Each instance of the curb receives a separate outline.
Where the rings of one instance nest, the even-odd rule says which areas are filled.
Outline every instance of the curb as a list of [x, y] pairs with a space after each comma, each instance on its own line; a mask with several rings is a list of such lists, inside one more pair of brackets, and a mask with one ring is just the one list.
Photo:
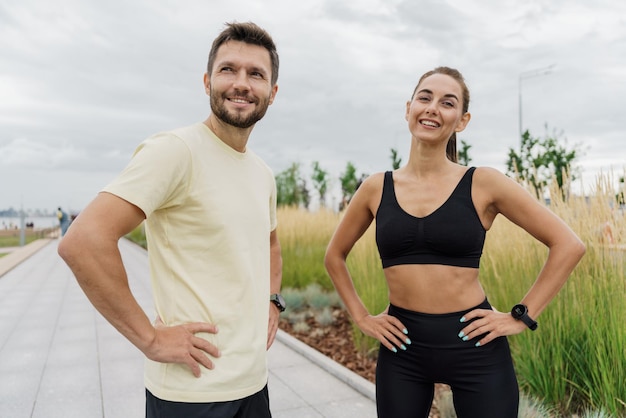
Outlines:
[[0, 278], [9, 271], [18, 265], [26, 259], [54, 240], [50, 238], [40, 238], [22, 247], [19, 247], [13, 250], [6, 255], [0, 258]]
[[300, 354], [327, 372], [348, 385], [358, 392], [371, 400], [376, 401], [375, 385], [371, 382], [354, 372], [331, 359], [325, 355], [285, 332], [279, 328], [275, 338], [294, 351]]

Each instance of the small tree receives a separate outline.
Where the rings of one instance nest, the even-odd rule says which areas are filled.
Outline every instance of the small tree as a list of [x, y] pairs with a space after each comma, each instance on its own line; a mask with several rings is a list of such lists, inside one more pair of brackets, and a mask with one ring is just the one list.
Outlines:
[[392, 169], [395, 170], [399, 168], [400, 168], [402, 160], [401, 157], [399, 157], [397, 149], [391, 148], [391, 153]]
[[320, 166], [318, 161], [314, 161], [312, 165], [313, 165], [313, 172], [311, 177], [313, 185], [319, 196], [320, 206], [325, 208], [326, 204], [325, 200], [326, 198], [326, 193], [328, 189], [329, 180], [327, 171], [323, 170]]
[[522, 136], [519, 153], [509, 147], [507, 166], [507, 173], [524, 182], [530, 184], [537, 198], [541, 199], [549, 182], [554, 178], [557, 183], [557, 189], [565, 199], [569, 193], [569, 179], [575, 179], [575, 171], [572, 166], [579, 153], [577, 145], [572, 149], [568, 149], [558, 141], [562, 133], [547, 135], [542, 139], [533, 137], [527, 129]]
[[340, 206], [341, 211], [349, 202], [357, 188], [359, 181], [356, 175], [356, 169], [354, 165], [350, 162], [348, 162], [345, 170], [341, 175], [340, 179], [342, 192], [342, 200]]
[[469, 150], [472, 146], [467, 143], [463, 140], [461, 140], [461, 148], [458, 152], [458, 160], [459, 164], [466, 166], [469, 166], [469, 164], [472, 160], [472, 159], [469, 155]]
[[299, 185], [299, 189], [300, 203], [307, 209], [309, 209], [311, 199], [310, 197], [310, 193], [306, 183], [305, 179], [301, 178], [300, 181]]
[[308, 191], [300, 172], [300, 165], [297, 163], [293, 163], [290, 167], [281, 172], [276, 176], [277, 196], [277, 205], [282, 206], [298, 206], [304, 203], [307, 207], [308, 197]]

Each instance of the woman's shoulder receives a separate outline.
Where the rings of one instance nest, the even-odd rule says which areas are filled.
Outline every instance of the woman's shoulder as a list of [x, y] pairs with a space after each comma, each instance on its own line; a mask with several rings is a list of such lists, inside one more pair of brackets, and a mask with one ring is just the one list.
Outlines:
[[474, 188], [480, 193], [491, 196], [490, 200], [495, 200], [508, 199], [519, 194], [525, 194], [526, 190], [516, 181], [504, 173], [492, 167], [476, 167], [473, 178]]
[[511, 180], [510, 178], [500, 171], [492, 167], [484, 166], [476, 166], [473, 176], [474, 182], [485, 182], [489, 183], [494, 182]]
[[385, 173], [383, 172], [378, 172], [368, 176], [361, 182], [356, 191], [352, 200], [369, 207], [371, 207], [379, 202], [382, 192]]
[[364, 187], [369, 190], [376, 190], [382, 188], [385, 176], [385, 172], [377, 172], [366, 177], [362, 182], [360, 187]]

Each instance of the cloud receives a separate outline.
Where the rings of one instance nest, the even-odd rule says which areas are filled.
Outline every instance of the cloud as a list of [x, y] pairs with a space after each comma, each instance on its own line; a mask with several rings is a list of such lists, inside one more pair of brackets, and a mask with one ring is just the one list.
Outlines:
[[[0, 177], [12, 176], [21, 182], [29, 175], [19, 167], [27, 167], [39, 177], [27, 183], [29, 189], [52, 187], [47, 180], [69, 185], [66, 198], [56, 197], [58, 201], [84, 202], [125, 165], [138, 143], [152, 133], [198, 122], [206, 117], [210, 108], [201, 83], [210, 44], [225, 22], [253, 20], [270, 31], [278, 45], [281, 61], [278, 96], [252, 134], [249, 145], [278, 172], [299, 161], [306, 168], [315, 160], [337, 177], [350, 160], [360, 172], [372, 173], [390, 168], [390, 148], [396, 148], [406, 163], [410, 141], [403, 108], [421, 74], [440, 64], [455, 67], [462, 71], [470, 87], [472, 122], [459, 137], [470, 144], [473, 163], [503, 169], [508, 147], [518, 144], [520, 73], [556, 63], [553, 73], [525, 80], [521, 86], [523, 125], [536, 135], [543, 135], [546, 126], [563, 131], [571, 143], [581, 142], [588, 150], [581, 164], [588, 169], [625, 164], [626, 143], [623, 139], [621, 100], [626, 94], [626, 24], [626, 5], [616, 0], [598, 0], [592, 4], [558, 1], [476, 0], [457, 1], [361, 0], [353, 2], [272, 0], [268, 2], [233, 0], [228, 2], [124, 0], [98, 1], [66, 0], [61, 4], [39, 0], [8, 0], [0, 8]], [[21, 186], [3, 183], [2, 201], [14, 202]]]
[[129, 157], [116, 150], [111, 150], [98, 156], [85, 149], [79, 149], [74, 145], [67, 143], [51, 144], [47, 142], [38, 142], [28, 139], [20, 138], [11, 141], [6, 144], [0, 145], [0, 162], [5, 170], [15, 169], [43, 171], [73, 170], [88, 171], [108, 171], [112, 167], [121, 168], [128, 161]]
[[84, 155], [72, 147], [65, 146], [57, 147], [53, 147], [48, 144], [36, 143], [27, 139], [17, 139], [4, 146], [0, 147], [0, 162], [8, 167], [15, 167], [53, 169], [65, 164], [80, 160]]

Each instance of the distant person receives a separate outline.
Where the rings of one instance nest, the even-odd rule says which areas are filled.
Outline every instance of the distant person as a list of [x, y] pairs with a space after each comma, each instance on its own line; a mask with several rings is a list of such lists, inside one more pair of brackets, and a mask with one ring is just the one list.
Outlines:
[[[139, 146], [127, 168], [79, 214], [59, 246], [59, 253], [71, 268], [85, 293], [102, 315], [147, 357], [145, 372], [147, 418], [184, 417], [262, 418], [270, 416], [268, 389], [267, 350], [274, 340], [284, 302], [280, 294], [282, 271], [281, 251], [276, 229], [276, 186], [273, 172], [246, 144], [255, 125], [265, 114], [276, 96], [279, 59], [274, 42], [268, 33], [253, 23], [229, 23], [213, 42], [204, 79], [204, 88], [210, 99], [211, 113], [205, 121], [150, 137]], [[129, 288], [126, 271], [118, 250], [118, 240], [141, 224], [146, 219], [149, 264], [157, 317], [152, 322], [139, 305]]]
[[64, 236], [66, 233], [70, 224], [70, 218], [68, 214], [60, 207], [58, 207], [57, 213], [57, 217], [59, 221], [61, 232], [61, 236]]
[[[461, 74], [453, 68], [440, 67], [423, 75], [406, 106], [405, 118], [412, 138], [408, 163], [397, 170], [374, 174], [365, 180], [352, 199], [328, 246], [325, 258], [326, 268], [351, 317], [364, 333], [379, 340], [380, 346], [376, 374], [377, 411], [380, 418], [428, 417], [433, 399], [435, 382], [451, 385], [457, 416], [468, 418], [514, 418], [518, 416], [519, 391], [506, 336], [537, 328], [536, 319], [555, 296], [585, 252], [585, 246], [566, 224], [511, 179], [498, 171], [487, 167], [470, 168], [457, 164], [456, 133], [464, 130], [470, 120], [468, 90]], [[516, 224], [549, 248], [549, 254], [533, 285], [518, 304], [502, 313], [491, 306], [479, 281], [479, 266], [486, 234], [499, 213]], [[357, 293], [346, 264], [347, 255], [375, 218], [376, 222], [376, 240], [388, 288], [389, 306], [382, 313], [370, 314]]]

